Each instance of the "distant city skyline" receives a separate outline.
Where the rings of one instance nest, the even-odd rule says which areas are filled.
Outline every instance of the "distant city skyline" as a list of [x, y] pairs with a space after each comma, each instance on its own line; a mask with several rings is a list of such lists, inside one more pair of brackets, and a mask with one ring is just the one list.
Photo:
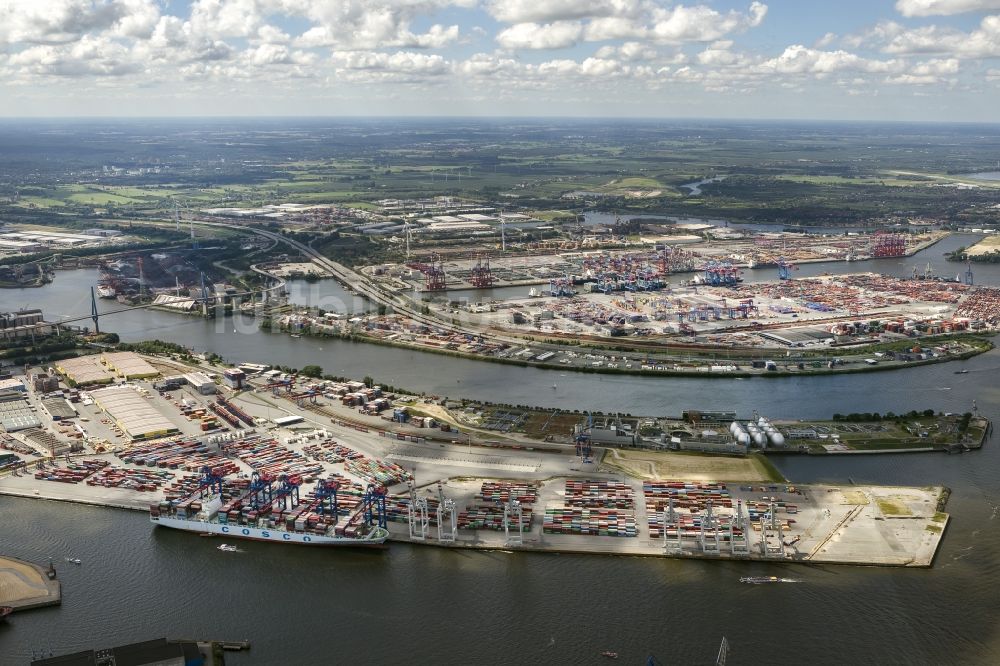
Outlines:
[[997, 121], [994, 109], [1000, 101], [1000, 0], [795, 1], [698, 0], [682, 3], [657, 0], [0, 0], [0, 117], [69, 116], [542, 116], [951, 121]]

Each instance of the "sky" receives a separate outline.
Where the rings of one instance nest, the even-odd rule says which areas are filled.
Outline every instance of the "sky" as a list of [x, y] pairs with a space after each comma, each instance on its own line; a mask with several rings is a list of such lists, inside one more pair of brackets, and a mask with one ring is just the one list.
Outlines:
[[545, 116], [936, 121], [997, 122], [1000, 105], [1000, 0], [561, 0], [0, 0], [0, 117], [149, 116]]

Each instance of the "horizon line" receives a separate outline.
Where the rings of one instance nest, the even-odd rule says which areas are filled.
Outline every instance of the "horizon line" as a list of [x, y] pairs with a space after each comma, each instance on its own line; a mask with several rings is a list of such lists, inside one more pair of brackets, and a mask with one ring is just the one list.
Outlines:
[[398, 115], [345, 114], [341, 115], [296, 114], [292, 115], [252, 115], [230, 114], [188, 115], [160, 116], [156, 115], [96, 115], [86, 115], [0, 116], [0, 123], [19, 122], [76, 121], [184, 121], [235, 120], [251, 121], [256, 120], [345, 120], [374, 122], [388, 120], [406, 120], [525, 121], [571, 121], [634, 122], [699, 122], [764, 123], [857, 124], [932, 125], [980, 125], [987, 126], [1000, 125], [1000, 121], [978, 120], [928, 120], [871, 118], [867, 119], [810, 118], [806, 117], [736, 117], [714, 116], [632, 116], [538, 115], [432, 115], [428, 114]]

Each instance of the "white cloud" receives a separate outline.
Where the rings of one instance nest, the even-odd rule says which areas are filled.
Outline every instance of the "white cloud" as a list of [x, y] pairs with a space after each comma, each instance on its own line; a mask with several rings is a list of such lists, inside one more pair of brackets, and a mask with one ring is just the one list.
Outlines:
[[160, 11], [152, 0], [32, 0], [22, 1], [6, 0], [0, 3], [0, 45], [5, 43], [54, 44], [76, 41], [88, 33], [96, 31], [113, 30], [124, 36], [132, 37], [145, 35], [154, 27]]
[[8, 64], [36, 76], [76, 77], [92, 75], [107, 76], [120, 76], [138, 71], [140, 67], [132, 59], [127, 49], [107, 38], [96, 38], [85, 36], [70, 45], [36, 45], [11, 55], [8, 59]]
[[732, 52], [733, 41], [728, 40], [721, 40], [710, 45], [697, 55], [697, 60], [700, 64], [711, 67], [726, 66], [730, 66], [743, 61], [742, 55]]
[[267, 44], [285, 44], [289, 43], [291, 39], [289, 35], [280, 29], [272, 25], [264, 25], [256, 30], [255, 40]]
[[793, 45], [786, 48], [780, 56], [765, 61], [760, 66], [763, 71], [771, 71], [782, 74], [816, 74], [823, 75], [846, 70], [874, 73], [898, 71], [904, 64], [897, 60], [885, 61], [869, 59], [842, 50], [828, 51], [813, 49], [800, 45]]
[[1000, 57], [1000, 16], [986, 16], [981, 22], [978, 28], [968, 33], [956, 29], [936, 26], [927, 26], [898, 33], [885, 45], [884, 50], [889, 53], [910, 55], [915, 54], [946, 54], [960, 58], [976, 59]]
[[824, 48], [830, 45], [837, 39], [837, 35], [831, 32], [827, 32], [819, 39], [815, 42], [814, 46], [817, 48]]
[[733, 10], [723, 13], [704, 5], [679, 5], [664, 7], [650, 0], [627, 0], [571, 4], [541, 1], [529, 4], [517, 2], [510, 5], [503, 3], [493, 5], [496, 15], [510, 19], [533, 16], [560, 19], [549, 23], [529, 21], [518, 22], [498, 34], [497, 41], [502, 47], [512, 49], [565, 48], [576, 45], [580, 40], [595, 42], [621, 39], [675, 45], [693, 42], [712, 42], [734, 32], [740, 32], [760, 25], [767, 13], [767, 6], [757, 1], [751, 3], [746, 13]]
[[581, 37], [583, 32], [582, 26], [579, 22], [567, 21], [561, 21], [542, 25], [535, 23], [518, 23], [500, 32], [496, 38], [497, 44], [506, 49], [556, 49], [565, 48], [575, 45]]
[[190, 32], [202, 35], [210, 34], [216, 37], [248, 37], [254, 35], [264, 22], [258, 0], [197, 0], [191, 5], [190, 22]]
[[460, 73], [473, 76], [491, 76], [502, 73], [516, 74], [523, 68], [519, 62], [511, 58], [504, 58], [499, 56], [482, 53], [477, 53], [459, 64], [457, 68]]
[[619, 46], [606, 46], [602, 47], [595, 53], [595, 57], [600, 58], [615, 58], [627, 61], [647, 61], [656, 59], [659, 54], [657, 49], [647, 46], [639, 42], [626, 42]]
[[449, 68], [448, 62], [439, 55], [432, 55], [421, 53], [400, 51], [393, 54], [377, 52], [348, 51], [350, 52], [335, 52], [331, 58], [338, 67], [348, 70], [365, 70], [401, 74], [414, 74], [437, 75], [445, 74]]
[[680, 5], [668, 10], [662, 10], [654, 14], [655, 21], [651, 29], [651, 38], [660, 43], [706, 42], [717, 40], [730, 33], [743, 30], [760, 25], [767, 13], [767, 6], [756, 1], [751, 4], [747, 15], [734, 11], [722, 14], [706, 6], [687, 7]]
[[488, 11], [496, 20], [507, 23], [520, 23], [547, 22], [636, 13], [642, 3], [636, 0], [490, 0], [487, 4]]
[[969, 12], [986, 11], [1000, 9], [1000, 0], [897, 0], [895, 6], [897, 11], [908, 17], [939, 15], [951, 15]]
[[275, 11], [280, 9], [283, 14], [307, 19], [314, 25], [301, 35], [296, 44], [302, 47], [328, 46], [344, 49], [372, 49], [393, 47], [412, 48], [438, 48], [456, 41], [460, 35], [458, 26], [433, 25], [426, 33], [416, 34], [409, 28], [416, 18], [433, 14], [436, 10], [450, 6], [470, 6], [474, 0], [264, 0]]
[[244, 55], [250, 63], [255, 66], [286, 65], [309, 65], [316, 61], [315, 55], [307, 52], [296, 50], [291, 50], [283, 45], [266, 43], [246, 51]]
[[[560, 105], [571, 99], [600, 104], [619, 98], [646, 104], [661, 90], [671, 95], [765, 91], [778, 95], [798, 94], [894, 91], [894, 95], [934, 94], [939, 89], [969, 92], [971, 85], [1000, 80], [1000, 72], [970, 61], [1000, 56], [1000, 16], [987, 16], [970, 29], [957, 20], [878, 22], [875, 10], [857, 19], [869, 29], [820, 36], [815, 26], [782, 27], [780, 48], [742, 44], [739, 35], [762, 25], [768, 10], [763, 2], [702, 0], [192, 0], [189, 4], [175, 0], [0, 0], [0, 83], [45, 91], [46, 81], [82, 76], [94, 79], [79, 90], [170, 86], [226, 90], [252, 85], [285, 99], [285, 91], [314, 89], [331, 98], [358, 84], [351, 94], [362, 100], [373, 94], [366, 84], [385, 84], [377, 99], [388, 99], [389, 85], [420, 91], [421, 86], [451, 85], [466, 98], [549, 101]], [[971, 0], [898, 0], [897, 9], [907, 16], [954, 13], [987, 7]], [[465, 54], [470, 44], [484, 44], [493, 39], [496, 51]], [[49, 91], [54, 99], [66, 93], [57, 81]], [[552, 50], [550, 57], [513, 52]]]

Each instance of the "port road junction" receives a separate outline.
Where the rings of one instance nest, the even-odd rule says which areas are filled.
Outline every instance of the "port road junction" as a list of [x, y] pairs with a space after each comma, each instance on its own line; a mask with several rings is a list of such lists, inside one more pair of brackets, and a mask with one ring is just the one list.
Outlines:
[[[335, 474], [361, 488], [369, 482], [386, 484], [390, 539], [445, 547], [607, 554], [930, 567], [947, 524], [944, 488], [792, 484], [777, 478], [772, 467], [756, 463], [757, 458], [643, 450], [625, 451], [596, 444], [581, 451], [578, 445], [532, 439], [517, 433], [481, 433], [471, 427], [458, 432], [443, 419], [414, 418], [405, 426], [379, 413], [362, 414], [349, 396], [375, 390], [366, 388], [341, 395], [332, 385], [299, 378], [277, 386], [272, 377], [260, 375], [238, 392], [216, 384], [217, 395], [205, 395], [201, 383], [157, 392], [154, 378], [126, 382], [153, 412], [175, 425], [179, 434], [159, 440], [136, 440], [116, 425], [84, 388], [73, 406], [77, 417], [56, 422], [39, 409], [41, 426], [4, 435], [5, 452], [20, 461], [0, 474], [0, 493], [139, 510], [163, 500], [170, 485], [195, 482], [202, 464], [225, 465], [231, 477], [264, 468], [302, 476], [304, 497], [315, 480]], [[204, 432], [219, 398], [254, 422], [253, 427], [236, 427], [220, 419]], [[197, 452], [172, 446], [179, 440], [204, 444]], [[170, 370], [169, 362], [150, 358], [155, 368]], [[30, 405], [43, 399], [30, 390], [24, 398]], [[437, 514], [440, 506], [454, 507], [453, 513]], [[56, 447], [71, 443], [72, 453]]]

